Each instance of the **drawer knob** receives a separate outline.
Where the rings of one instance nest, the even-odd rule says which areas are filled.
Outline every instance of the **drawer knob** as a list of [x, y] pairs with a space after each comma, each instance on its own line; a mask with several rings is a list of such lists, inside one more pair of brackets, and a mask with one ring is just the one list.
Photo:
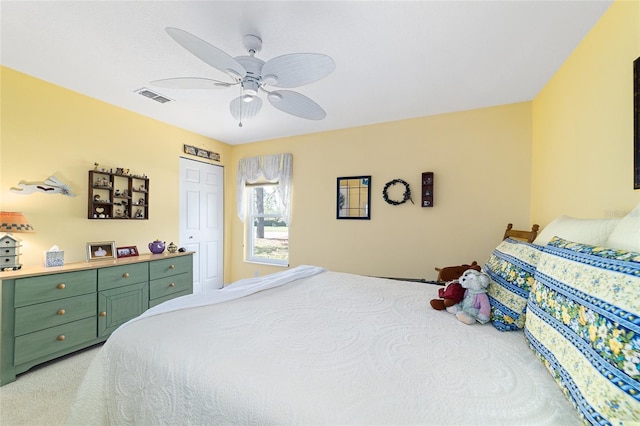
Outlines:
[[100, 317], [106, 317], [107, 314], [106, 311], [103, 311], [99, 313]]
[[57, 285], [57, 288], [60, 289], [64, 289], [66, 287], [64, 283], [61, 283]]
[[125, 278], [129, 278], [129, 276], [130, 276], [128, 272], [127, 272], [123, 274], [124, 279]]
[[175, 265], [171, 264], [169, 268], [170, 269], [175, 269]]
[[65, 336], [63, 335], [59, 335], [57, 338], [58, 341], [63, 341], [65, 340]]
[[169, 284], [169, 287], [173, 288], [174, 286], [175, 288], [175, 282], [174, 284], [173, 282]]
[[60, 315], [61, 316], [66, 314], [66, 311], [63, 309], [61, 309], [57, 311], [57, 315]]

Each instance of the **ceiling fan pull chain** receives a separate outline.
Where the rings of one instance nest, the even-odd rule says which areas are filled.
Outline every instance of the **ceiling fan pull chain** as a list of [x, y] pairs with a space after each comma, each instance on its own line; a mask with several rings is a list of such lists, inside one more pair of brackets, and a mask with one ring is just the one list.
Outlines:
[[[242, 112], [243, 102], [240, 102], [240, 106], [239, 121], [239, 127], [241, 128], [243, 127], [242, 120]], [[243, 92], [243, 87], [241, 83], [240, 88], [240, 95], [242, 98]]]

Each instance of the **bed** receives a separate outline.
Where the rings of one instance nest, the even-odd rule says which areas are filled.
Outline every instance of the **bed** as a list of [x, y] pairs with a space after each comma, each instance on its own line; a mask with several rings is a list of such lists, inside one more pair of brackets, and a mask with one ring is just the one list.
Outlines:
[[431, 310], [428, 301], [437, 295], [437, 285], [387, 280], [327, 271], [317, 267], [303, 266], [262, 279], [242, 280], [217, 292], [205, 302], [190, 295], [146, 314], [116, 331], [99, 352], [84, 381], [70, 419], [71, 424], [490, 424], [581, 424], [576, 413], [526, 344], [521, 333], [503, 333], [490, 326], [467, 326], [449, 314]]
[[[241, 280], [205, 296], [188, 295], [157, 306], [116, 330], [93, 360], [74, 403], [67, 423], [100, 425], [155, 424], [351, 424], [509, 425], [638, 424], [640, 417], [640, 253], [571, 242], [554, 235], [544, 246], [508, 239], [500, 243], [484, 266], [493, 278], [489, 293], [492, 304], [492, 324], [466, 325], [447, 312], [430, 309], [429, 300], [437, 297], [437, 285], [340, 273], [313, 266], [301, 266], [263, 277]], [[588, 320], [600, 321], [592, 342]], [[624, 343], [616, 350], [612, 342]], [[607, 236], [615, 225], [608, 225]]]

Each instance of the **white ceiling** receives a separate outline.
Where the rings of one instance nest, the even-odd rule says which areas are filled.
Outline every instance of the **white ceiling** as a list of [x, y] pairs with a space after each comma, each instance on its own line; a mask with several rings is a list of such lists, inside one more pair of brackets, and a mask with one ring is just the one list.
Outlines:
[[[4, 1], [0, 1], [2, 65], [97, 99], [229, 144], [235, 144], [532, 100], [612, 3], [608, 1], [259, 1]], [[260, 114], [240, 128], [229, 112], [229, 102], [239, 95], [239, 89], [205, 90], [170, 90], [149, 86], [151, 80], [190, 76], [225, 80], [225, 75], [202, 62], [171, 39], [164, 29], [171, 26], [190, 32], [233, 56], [246, 55], [242, 43], [243, 34], [258, 34], [263, 40], [263, 51], [255, 56], [265, 60], [287, 53], [312, 52], [332, 56], [337, 68], [328, 77], [296, 90], [318, 102], [328, 114], [324, 120], [314, 121], [292, 117], [272, 107], [265, 99]], [[134, 92], [144, 86], [175, 101], [161, 105]]]

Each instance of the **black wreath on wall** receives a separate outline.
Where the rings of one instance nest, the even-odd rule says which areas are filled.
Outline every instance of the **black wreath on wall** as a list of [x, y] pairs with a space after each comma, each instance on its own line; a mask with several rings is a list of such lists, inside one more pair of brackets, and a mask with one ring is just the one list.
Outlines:
[[[411, 190], [409, 184], [405, 181], [401, 179], [394, 179], [394, 180], [387, 182], [384, 187], [383, 191], [383, 198], [388, 204], [395, 205], [399, 205], [404, 203], [407, 201], [411, 201], [413, 205], [414, 203], [411, 197]], [[389, 198], [388, 189], [392, 186], [397, 184], [404, 185], [405, 189], [402, 200], [398, 201]]]

